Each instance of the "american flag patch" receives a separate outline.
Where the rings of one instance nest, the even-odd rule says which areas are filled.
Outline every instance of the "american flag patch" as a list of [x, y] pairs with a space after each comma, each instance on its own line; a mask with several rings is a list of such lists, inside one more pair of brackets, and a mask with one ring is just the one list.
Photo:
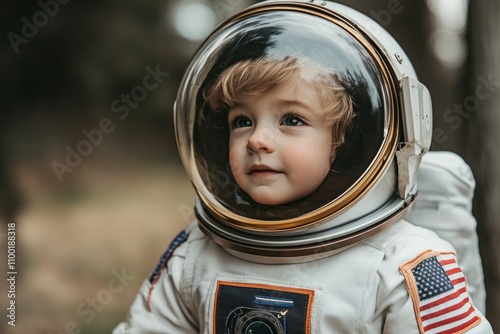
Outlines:
[[481, 321], [475, 311], [466, 288], [465, 277], [457, 263], [456, 256], [452, 253], [425, 252], [417, 258], [401, 266], [401, 270], [406, 279], [408, 290], [412, 298], [417, 320], [421, 333], [462, 333], [475, 326]]

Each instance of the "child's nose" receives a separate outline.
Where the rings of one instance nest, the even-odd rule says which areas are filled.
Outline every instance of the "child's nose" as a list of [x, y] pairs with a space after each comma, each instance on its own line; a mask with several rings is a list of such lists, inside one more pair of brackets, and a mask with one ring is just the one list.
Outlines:
[[247, 145], [247, 149], [250, 153], [262, 151], [270, 153], [275, 150], [274, 137], [274, 133], [270, 128], [266, 127], [256, 127], [249, 139]]

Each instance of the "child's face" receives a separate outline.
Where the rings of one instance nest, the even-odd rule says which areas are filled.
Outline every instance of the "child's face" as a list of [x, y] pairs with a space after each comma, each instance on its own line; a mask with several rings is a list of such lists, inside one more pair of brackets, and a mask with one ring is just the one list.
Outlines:
[[230, 165], [237, 184], [255, 201], [262, 204], [273, 205], [288, 203], [304, 197], [314, 192], [328, 174], [332, 161], [332, 126], [325, 123], [318, 93], [297, 73], [288, 81], [280, 85], [273, 90], [257, 96], [244, 95], [238, 99], [239, 105], [229, 111], [228, 118], [230, 129], [229, 152]]

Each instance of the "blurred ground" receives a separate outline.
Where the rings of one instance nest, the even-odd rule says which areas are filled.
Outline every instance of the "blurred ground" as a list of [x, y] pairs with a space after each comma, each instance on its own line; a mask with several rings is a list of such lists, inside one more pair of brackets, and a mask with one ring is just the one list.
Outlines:
[[[142, 282], [149, 274], [175, 234], [190, 221], [186, 214], [193, 201], [192, 189], [175, 151], [170, 151], [166, 148], [168, 143], [152, 145], [155, 149], [136, 151], [138, 143], [129, 145], [132, 149], [127, 152], [126, 145], [117, 147], [111, 138], [107, 144], [104, 140], [71, 174], [64, 174], [63, 182], [59, 182], [50, 166], [53, 161], [50, 156], [40, 160], [24, 158], [15, 167], [15, 181], [22, 195], [24, 206], [15, 221], [17, 228], [17, 271], [16, 294], [17, 312], [16, 327], [6, 326], [6, 320], [0, 324], [0, 333], [81, 333], [109, 333], [117, 323], [125, 318], [126, 313]], [[2, 308], [6, 307], [6, 298], [1, 298]], [[149, 147], [143, 142], [138, 147]]]

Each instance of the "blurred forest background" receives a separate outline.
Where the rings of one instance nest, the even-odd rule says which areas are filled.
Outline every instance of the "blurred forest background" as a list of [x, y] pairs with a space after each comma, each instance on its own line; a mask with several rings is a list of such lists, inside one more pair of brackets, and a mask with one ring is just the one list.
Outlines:
[[[8, 326], [6, 318], [7, 286], [4, 279], [0, 291], [1, 333], [107, 333], [123, 319], [144, 278], [148, 276], [173, 236], [190, 221], [193, 192], [177, 153], [172, 117], [172, 108], [179, 82], [191, 56], [203, 39], [216, 24], [255, 0], [171, 0], [167, 1], [109, 0], [96, 1], [42, 0], [38, 1], [2, 1], [0, 11], [1, 40], [0, 46], [0, 202], [2, 213], [0, 268], [6, 272], [6, 223], [15, 221], [17, 234], [16, 263], [16, 327]], [[429, 89], [433, 98], [435, 130], [432, 149], [456, 151], [472, 166], [477, 183], [474, 211], [476, 215], [488, 296], [487, 315], [496, 332], [500, 332], [500, 252], [498, 244], [500, 229], [497, 219], [500, 215], [500, 93], [500, 1], [434, 0], [420, 1], [402, 0], [340, 1], [367, 14], [387, 29], [406, 50], [421, 80]]]

